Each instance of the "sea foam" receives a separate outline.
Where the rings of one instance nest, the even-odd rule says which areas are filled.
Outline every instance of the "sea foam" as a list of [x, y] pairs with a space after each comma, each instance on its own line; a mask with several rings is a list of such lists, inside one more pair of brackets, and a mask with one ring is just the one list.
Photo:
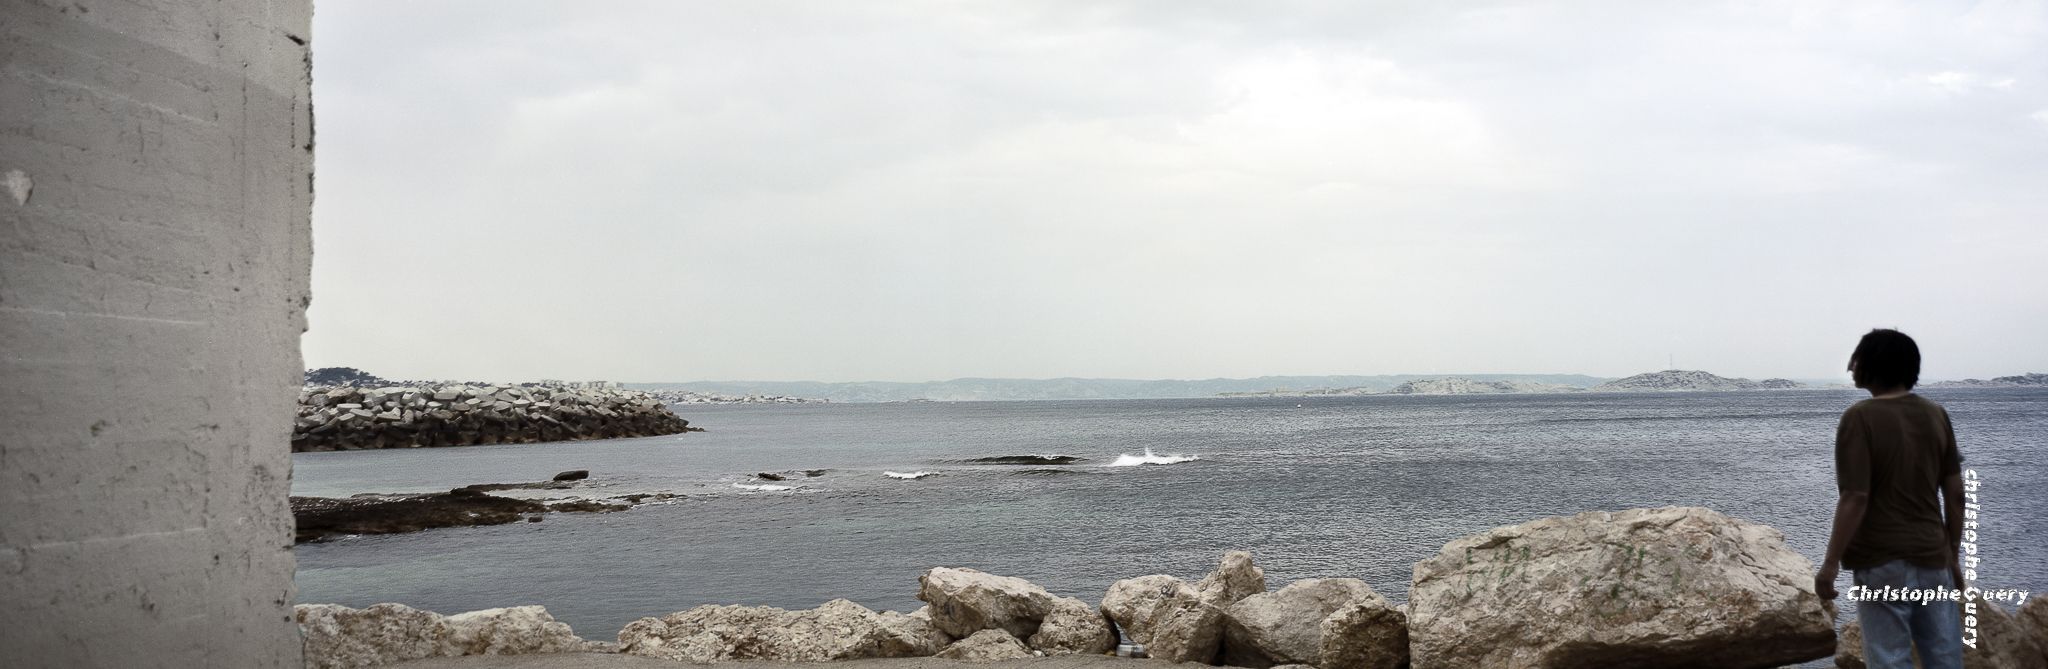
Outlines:
[[920, 470], [915, 472], [906, 473], [891, 471], [885, 471], [884, 475], [890, 478], [906, 480], [913, 480], [933, 475], [937, 472]]
[[768, 492], [778, 492], [795, 490], [796, 486], [779, 485], [771, 484], [755, 484], [733, 483], [732, 487], [745, 490]]
[[1118, 458], [1105, 466], [1116, 467], [1146, 465], [1167, 465], [1199, 460], [1199, 456], [1193, 455], [1172, 454], [1168, 455], [1156, 455], [1151, 449], [1147, 448], [1142, 455], [1120, 454]]

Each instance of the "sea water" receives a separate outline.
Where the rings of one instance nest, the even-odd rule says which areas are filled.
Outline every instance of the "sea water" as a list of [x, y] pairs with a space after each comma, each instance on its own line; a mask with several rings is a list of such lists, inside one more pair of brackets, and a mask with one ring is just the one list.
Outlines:
[[[841, 596], [875, 609], [914, 610], [918, 574], [932, 566], [963, 566], [1019, 577], [1095, 603], [1114, 580], [1157, 572], [1199, 578], [1229, 549], [1251, 550], [1273, 587], [1304, 577], [1354, 577], [1403, 602], [1413, 565], [1456, 537], [1544, 516], [1667, 505], [1697, 505], [1781, 529], [1791, 547], [1816, 561], [1824, 550], [1836, 496], [1832, 465], [1833, 435], [1841, 410], [1865, 395], [1848, 389], [1728, 393], [1397, 396], [939, 403], [675, 406], [706, 432], [636, 440], [295, 454], [294, 494], [319, 496], [443, 490], [474, 483], [545, 480], [560, 470], [589, 469], [582, 496], [671, 491], [681, 498], [609, 514], [554, 513], [541, 522], [349, 538], [297, 547], [299, 601], [364, 605], [389, 601], [445, 612], [539, 603], [588, 638], [608, 639], [628, 621], [711, 603], [806, 608]], [[1984, 478], [1981, 586], [2024, 588], [2048, 596], [2048, 389], [1935, 389], [1922, 394], [1949, 407], [1968, 467]]]

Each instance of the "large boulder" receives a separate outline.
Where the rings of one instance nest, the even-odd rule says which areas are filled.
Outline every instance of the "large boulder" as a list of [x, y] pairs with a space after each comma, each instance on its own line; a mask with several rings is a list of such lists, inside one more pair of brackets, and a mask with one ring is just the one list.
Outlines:
[[1057, 598], [1036, 633], [1028, 639], [1028, 645], [1049, 655], [1098, 654], [1115, 649], [1117, 640], [1107, 618], [1094, 607], [1077, 598]]
[[1323, 620], [1355, 600], [1378, 596], [1365, 582], [1351, 578], [1298, 580], [1274, 592], [1250, 596], [1227, 608], [1222, 653], [1224, 664], [1259, 669], [1286, 664], [1314, 664], [1321, 661]]
[[881, 615], [845, 599], [835, 599], [815, 609], [792, 611], [769, 607], [705, 605], [659, 618], [641, 618], [619, 632], [620, 652], [682, 662], [703, 663], [736, 660], [764, 660], [794, 662], [811, 662], [911, 655], [921, 646], [913, 640], [904, 640], [897, 629], [886, 628]]
[[1554, 517], [1498, 528], [1450, 542], [1437, 555], [1417, 563], [1408, 598], [1411, 653], [1416, 669], [1447, 667], [1515, 667], [1660, 666], [1773, 667], [1826, 657], [1836, 650], [1832, 622], [1812, 588], [1813, 564], [1786, 546], [1780, 531], [1701, 508], [1668, 507]]
[[1263, 570], [1255, 565], [1249, 552], [1241, 551], [1230, 551], [1225, 554], [1217, 568], [1195, 584], [1194, 588], [1206, 602], [1219, 607], [1227, 607], [1249, 596], [1266, 593], [1267, 583]]
[[937, 630], [931, 623], [928, 606], [908, 614], [903, 614], [891, 611], [878, 613], [878, 621], [882, 629], [883, 637], [882, 657], [915, 657], [932, 656], [954, 642], [953, 638]]
[[1223, 641], [1226, 615], [1225, 610], [1205, 599], [1183, 591], [1156, 608], [1151, 624], [1151, 640], [1147, 646], [1148, 657], [1175, 662], [1210, 664], [1217, 658]]
[[1197, 598], [1199, 593], [1181, 579], [1167, 575], [1149, 575], [1117, 581], [1110, 587], [1101, 600], [1100, 608], [1105, 615], [1115, 622], [1133, 642], [1149, 646], [1152, 641], [1154, 619], [1159, 609], [1178, 597]]
[[1042, 588], [1023, 579], [989, 574], [973, 569], [940, 567], [929, 570], [920, 577], [919, 599], [929, 604], [932, 623], [940, 631], [957, 638], [966, 638], [984, 629], [1002, 629], [1017, 638], [1028, 638], [1035, 633], [1052, 606], [1054, 597]]
[[295, 606], [294, 613], [302, 634], [305, 664], [309, 669], [319, 669], [379, 666], [410, 660], [450, 655], [449, 631], [439, 614], [393, 603], [382, 603], [359, 609], [331, 604], [303, 604]]
[[1320, 660], [1314, 664], [1321, 669], [1396, 669], [1407, 666], [1410, 658], [1406, 616], [1402, 610], [1377, 593], [1370, 593], [1343, 606], [1322, 621]]
[[301, 629], [306, 666], [313, 668], [381, 666], [409, 660], [448, 656], [582, 652], [587, 646], [566, 624], [556, 621], [541, 605], [482, 610], [448, 616], [387, 602], [360, 609], [330, 604], [296, 605], [294, 615]]
[[984, 629], [954, 643], [935, 656], [940, 658], [979, 663], [1033, 657], [1032, 651], [1014, 636], [1001, 629]]
[[[2016, 617], [1996, 604], [1978, 602], [1976, 615], [1978, 634], [1975, 647], [1965, 644], [1963, 655], [1964, 669], [2037, 669], [2048, 666], [2048, 651], [2042, 642], [2027, 630], [2023, 617]], [[1865, 669], [1867, 665], [1861, 644], [1862, 636], [1859, 619], [1842, 628], [1834, 661], [1839, 669]]]
[[446, 617], [444, 621], [449, 630], [448, 639], [457, 655], [502, 655], [571, 652], [583, 652], [585, 644], [566, 623], [558, 622], [541, 606], [522, 606], [467, 612]]

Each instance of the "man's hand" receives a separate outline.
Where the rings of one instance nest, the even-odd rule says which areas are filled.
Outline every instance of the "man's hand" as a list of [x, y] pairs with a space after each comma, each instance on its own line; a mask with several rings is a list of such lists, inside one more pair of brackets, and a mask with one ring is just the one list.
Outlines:
[[1816, 574], [1814, 578], [1814, 591], [1825, 601], [1833, 601], [1838, 595], [1835, 584], [1839, 574], [1839, 566], [1823, 566]]
[[1949, 558], [1948, 568], [1955, 584], [1955, 589], [1959, 591], [1966, 589], [1967, 585], [1958, 561], [1955, 555], [1951, 554]]

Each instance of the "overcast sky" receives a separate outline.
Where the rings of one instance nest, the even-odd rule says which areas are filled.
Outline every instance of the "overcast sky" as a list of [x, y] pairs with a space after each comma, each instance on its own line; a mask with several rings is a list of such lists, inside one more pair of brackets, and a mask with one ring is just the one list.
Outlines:
[[1281, 374], [1564, 372], [1619, 376], [1676, 366], [1734, 376], [1836, 378], [1862, 331], [1895, 325], [1921, 340], [1929, 379], [2048, 371], [2048, 2], [1663, 3], [1049, 2], [345, 2], [318, 6], [313, 41], [317, 124], [314, 297], [304, 349], [308, 366], [353, 365], [390, 378], [689, 380], [929, 380], [966, 376], [1179, 378]]

